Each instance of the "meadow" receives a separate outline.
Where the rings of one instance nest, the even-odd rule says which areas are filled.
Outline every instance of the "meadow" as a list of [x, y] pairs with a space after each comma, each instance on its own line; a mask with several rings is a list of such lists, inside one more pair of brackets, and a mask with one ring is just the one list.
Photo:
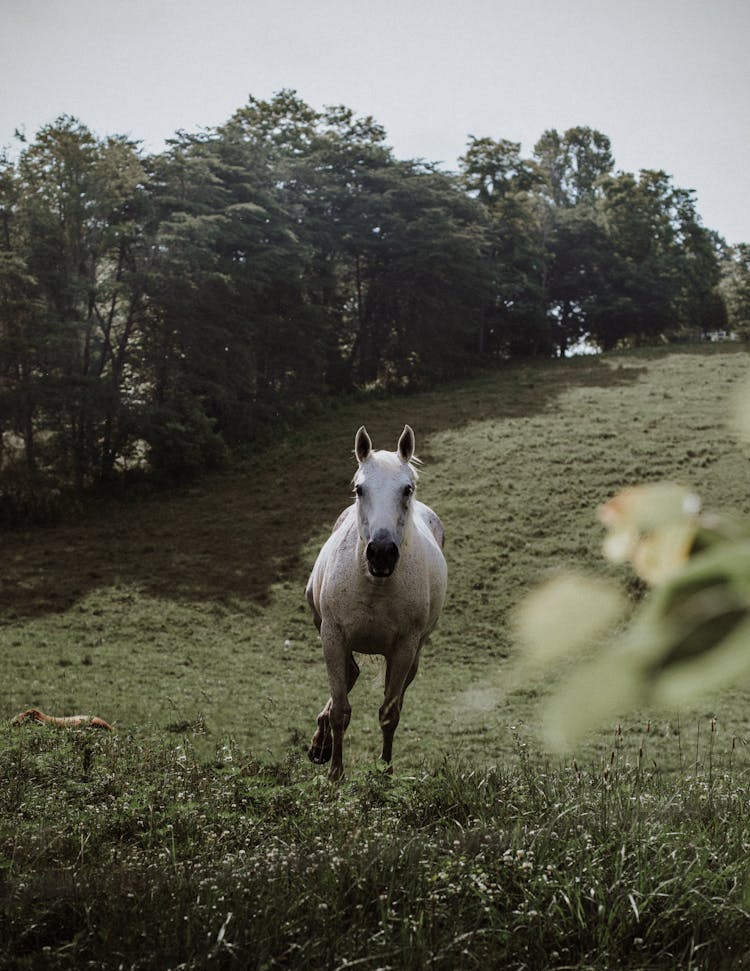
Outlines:
[[[750, 685], [740, 685], [685, 712], [617, 712], [573, 752], [550, 755], [539, 740], [540, 715], [554, 679], [518, 680], [511, 617], [522, 596], [552, 572], [572, 568], [618, 579], [636, 601], [644, 591], [626, 570], [605, 565], [595, 507], [628, 484], [666, 479], [690, 485], [712, 509], [749, 515], [748, 450], [726, 426], [731, 394], [747, 376], [749, 356], [742, 350], [708, 346], [515, 365], [423, 394], [358, 398], [299, 424], [267, 449], [212, 477], [165, 492], [112, 500], [56, 527], [3, 533], [0, 640], [0, 967], [275, 967], [722, 968], [750, 966], [746, 888], [750, 834], [747, 807]], [[449, 601], [406, 700], [395, 742], [393, 778], [378, 771], [379, 672], [366, 668], [353, 692], [344, 784], [332, 788], [303, 755], [327, 692], [324, 664], [302, 591], [315, 554], [350, 495], [354, 432], [364, 422], [377, 447], [393, 448], [405, 421], [414, 427], [423, 468], [418, 492], [444, 519], [450, 579]], [[32, 705], [54, 714], [93, 713], [116, 725], [115, 734], [9, 727], [10, 717]]]

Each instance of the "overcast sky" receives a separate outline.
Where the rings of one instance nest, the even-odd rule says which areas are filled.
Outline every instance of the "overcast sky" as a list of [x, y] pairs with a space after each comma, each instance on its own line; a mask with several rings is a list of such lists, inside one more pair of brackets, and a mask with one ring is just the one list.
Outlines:
[[544, 129], [588, 125], [609, 135], [618, 169], [663, 168], [679, 187], [695, 189], [703, 222], [732, 242], [750, 241], [750, 0], [241, 0], [0, 0], [0, 145], [10, 145], [16, 127], [30, 134], [62, 113], [74, 115], [100, 135], [127, 133], [157, 151], [176, 129], [194, 130], [222, 123], [252, 95], [265, 99], [281, 88], [292, 87], [313, 107], [341, 103], [382, 123], [399, 158], [420, 157], [454, 168], [470, 134], [518, 141], [527, 156]]

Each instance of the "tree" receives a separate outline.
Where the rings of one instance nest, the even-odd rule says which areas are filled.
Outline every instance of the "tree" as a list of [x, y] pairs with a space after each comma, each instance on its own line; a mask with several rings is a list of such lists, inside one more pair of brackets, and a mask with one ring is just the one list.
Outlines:
[[23, 403], [27, 462], [38, 464], [38, 448], [32, 443], [36, 426], [45, 430], [45, 463], [80, 489], [97, 478], [111, 473], [129, 438], [128, 406], [125, 388], [130, 359], [136, 348], [135, 330], [142, 307], [142, 293], [131, 285], [139, 238], [138, 205], [145, 175], [135, 145], [123, 138], [99, 140], [75, 119], [64, 116], [44, 128], [22, 152], [12, 179], [14, 195], [12, 205], [5, 205], [5, 313], [18, 334], [23, 328], [24, 358], [16, 357], [15, 373], [24, 390], [17, 385], [16, 405]]
[[261, 438], [326, 396], [369, 385], [421, 386], [491, 356], [565, 354], [570, 345], [587, 334], [605, 348], [671, 331], [722, 326], [726, 298], [734, 321], [745, 320], [747, 254], [739, 248], [726, 263], [721, 294], [716, 290], [724, 243], [699, 222], [692, 193], [677, 189], [661, 171], [613, 175], [609, 139], [589, 127], [545, 132], [528, 160], [514, 141], [471, 137], [457, 176], [423, 161], [396, 159], [380, 124], [341, 105], [314, 110], [293, 91], [283, 89], [267, 101], [251, 98], [222, 126], [196, 134], [178, 132], [162, 153], [147, 158], [124, 137], [99, 138], [74, 118], [63, 116], [23, 144], [17, 163], [0, 158], [0, 466], [83, 490], [135, 465], [170, 473], [192, 472], [221, 461], [226, 449]]
[[37, 344], [33, 332], [39, 309], [35, 299], [35, 281], [28, 271], [18, 234], [15, 216], [18, 194], [18, 184], [13, 165], [4, 157], [0, 162], [0, 465], [20, 457], [31, 474], [36, 470], [35, 430], [34, 421], [35, 404], [34, 400], [35, 348]]
[[596, 203], [601, 199], [603, 181], [613, 168], [609, 137], [589, 127], [574, 127], [560, 135], [555, 129], [545, 131], [535, 146], [534, 155], [539, 176], [539, 199], [545, 212], [547, 260], [548, 267], [545, 280], [548, 325], [556, 352], [563, 356], [569, 347], [588, 334], [588, 315], [591, 304], [602, 287], [606, 265], [602, 258], [606, 248], [606, 241]]
[[526, 192], [540, 186], [540, 176], [537, 166], [532, 162], [521, 157], [521, 144], [503, 139], [495, 141], [488, 137], [478, 138], [471, 136], [465, 153], [460, 160], [463, 184], [467, 192], [484, 204], [492, 208], [499, 200], [513, 193]]
[[[298, 351], [306, 350], [318, 383], [333, 389], [379, 381], [422, 380], [442, 367], [446, 342], [456, 350], [463, 347], [463, 331], [470, 325], [481, 273], [477, 274], [479, 247], [475, 226], [477, 211], [452, 178], [423, 163], [396, 161], [385, 141], [385, 130], [368, 116], [360, 118], [343, 106], [333, 106], [316, 113], [290, 92], [282, 92], [269, 102], [254, 101], [235, 115], [223, 133], [235, 132], [243, 142], [264, 147], [284, 211], [293, 219], [294, 232], [306, 255], [300, 267], [301, 303], [295, 315]], [[284, 344], [287, 357], [295, 344], [291, 333]], [[303, 321], [304, 342], [298, 338]]]
[[[171, 411], [176, 429], [183, 429], [186, 448], [191, 438], [203, 439], [210, 455], [221, 449], [221, 438], [238, 442], [254, 436], [270, 410], [280, 408], [283, 400], [291, 407], [300, 382], [305, 383], [306, 356], [296, 331], [304, 316], [299, 282], [306, 256], [263, 149], [236, 129], [208, 133], [200, 137], [179, 136], [164, 156], [154, 161], [151, 193], [156, 222], [157, 254], [149, 276], [149, 350], [155, 401], [159, 418], [149, 433], [153, 444]], [[164, 461], [168, 458], [162, 446], [158, 447]]]
[[534, 155], [552, 205], [559, 208], [573, 207], [586, 203], [592, 205], [601, 193], [601, 180], [611, 172], [614, 165], [609, 137], [598, 131], [587, 127], [575, 127], [567, 130], [562, 136], [554, 129], [545, 131], [535, 146]]
[[592, 316], [596, 316], [596, 309], [602, 293], [606, 289], [609, 269], [609, 241], [601, 222], [590, 206], [579, 205], [555, 212], [549, 243], [551, 254], [547, 279], [547, 313], [552, 323], [552, 332], [558, 353], [564, 357], [568, 348], [589, 335]]
[[311, 318], [307, 339], [323, 351], [323, 382], [334, 391], [377, 378], [379, 363], [377, 345], [375, 291], [371, 289], [371, 275], [377, 271], [374, 254], [381, 249], [379, 236], [385, 199], [383, 181], [394, 162], [390, 149], [385, 144], [385, 131], [369, 117], [359, 118], [343, 106], [333, 106], [319, 113], [306, 153], [287, 157], [279, 169], [287, 202], [291, 206], [310, 256], [304, 289]]
[[727, 323], [731, 330], [743, 336], [745, 340], [750, 339], [750, 244], [741, 243], [726, 252], [722, 268], [721, 291], [726, 302], [727, 316]]
[[451, 177], [416, 162], [394, 163], [374, 174], [366, 188], [373, 204], [370, 211], [373, 224], [355, 259], [359, 274], [359, 326], [353, 349], [355, 369], [362, 381], [378, 377], [399, 382], [426, 381], [457, 370], [473, 353], [474, 320], [490, 295], [489, 280], [481, 260], [483, 235], [475, 205], [464, 195]]
[[36, 427], [37, 397], [36, 387], [39, 377], [38, 350], [42, 341], [39, 323], [42, 307], [36, 295], [36, 281], [29, 273], [21, 256], [6, 248], [0, 251], [0, 417], [0, 466], [7, 447], [10, 463], [20, 457], [31, 475], [37, 471]]
[[638, 179], [628, 172], [608, 177], [602, 184], [603, 196], [598, 205], [609, 243], [609, 266], [604, 285], [590, 313], [591, 334], [605, 350], [624, 339], [646, 339], [691, 325], [703, 326], [720, 278], [716, 237], [702, 227], [696, 212], [692, 192], [674, 187], [669, 176], [662, 171], [642, 170]]
[[541, 174], [533, 162], [520, 158], [520, 144], [504, 140], [471, 138], [466, 154], [459, 160], [461, 184], [483, 206], [485, 227], [482, 252], [492, 293], [479, 314], [479, 353], [498, 353], [504, 356], [522, 354], [550, 354], [552, 348], [550, 327], [546, 312], [546, 280], [549, 264], [547, 241], [549, 225], [538, 195], [541, 184]]

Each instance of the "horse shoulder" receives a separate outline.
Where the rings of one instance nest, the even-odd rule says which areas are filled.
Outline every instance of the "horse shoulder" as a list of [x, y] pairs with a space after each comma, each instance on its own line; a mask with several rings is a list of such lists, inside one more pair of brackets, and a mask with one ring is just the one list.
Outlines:
[[335, 534], [339, 528], [349, 517], [353, 516], [355, 509], [354, 503], [343, 510], [338, 517], [333, 527], [331, 535]]
[[420, 502], [415, 511], [421, 543], [422, 555], [428, 581], [431, 619], [428, 625], [430, 630], [434, 627], [444, 603], [447, 587], [447, 564], [443, 553], [444, 533], [443, 525], [437, 514], [429, 507]]
[[417, 502], [417, 510], [425, 524], [442, 551], [444, 547], [444, 528], [442, 522], [437, 514], [428, 506], [421, 502]]
[[352, 504], [343, 510], [335, 522], [331, 533], [319, 553], [309, 578], [306, 589], [306, 598], [312, 612], [317, 629], [319, 630], [322, 622], [319, 604], [320, 592], [331, 555], [341, 544], [346, 534], [355, 523], [356, 513], [356, 506]]
[[316, 598], [312, 574], [306, 588], [306, 598], [313, 617], [314, 622], [317, 630], [320, 632], [322, 622], [322, 618], [316, 605]]

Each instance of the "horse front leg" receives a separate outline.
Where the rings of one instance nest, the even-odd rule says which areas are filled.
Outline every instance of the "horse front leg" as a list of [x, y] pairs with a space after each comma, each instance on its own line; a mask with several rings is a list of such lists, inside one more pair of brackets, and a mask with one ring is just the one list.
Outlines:
[[328, 775], [330, 781], [338, 781], [343, 775], [343, 749], [344, 735], [351, 716], [351, 707], [348, 700], [349, 686], [353, 684], [352, 667], [356, 668], [355, 680], [359, 670], [350, 652], [346, 647], [343, 634], [339, 628], [323, 623], [321, 630], [321, 637], [331, 693], [329, 715], [332, 747], [331, 752], [331, 762]]
[[[317, 718], [317, 727], [308, 750], [308, 757], [314, 764], [323, 764], [331, 760], [332, 750], [332, 737], [330, 717], [332, 705], [332, 698], [329, 699]], [[347, 668], [347, 693], [351, 690], [361, 671], [350, 652], [348, 659]]]
[[318, 718], [318, 727], [308, 754], [313, 761], [326, 762], [330, 757], [329, 779], [334, 782], [343, 776], [343, 746], [344, 734], [350, 721], [351, 709], [348, 700], [348, 694], [359, 673], [359, 669], [346, 643], [342, 632], [337, 626], [323, 622], [320, 630], [330, 689], [330, 699]]
[[382, 733], [382, 743], [381, 760], [391, 765], [392, 757], [392, 750], [394, 734], [400, 719], [400, 714], [403, 703], [405, 691], [414, 678], [418, 669], [420, 644], [405, 644], [399, 645], [398, 649], [387, 661], [384, 701], [379, 711], [379, 720]]
[[308, 757], [313, 763], [324, 764], [330, 760], [332, 748], [330, 721], [330, 711], [332, 702], [330, 698], [317, 718], [317, 727], [308, 749]]

